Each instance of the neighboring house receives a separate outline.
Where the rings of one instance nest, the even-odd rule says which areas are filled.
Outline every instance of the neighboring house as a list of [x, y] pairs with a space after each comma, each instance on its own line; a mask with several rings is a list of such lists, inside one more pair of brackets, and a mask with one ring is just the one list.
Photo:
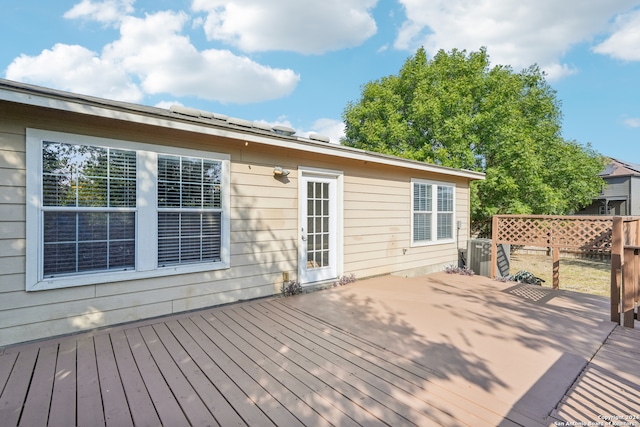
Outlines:
[[605, 183], [599, 196], [594, 200], [592, 204], [582, 209], [579, 214], [636, 216], [640, 214], [640, 165], [621, 161], [616, 159], [610, 158], [610, 162], [600, 174]]
[[458, 261], [458, 248], [466, 248], [469, 236], [470, 182], [485, 177], [481, 173], [452, 169], [331, 144], [323, 136], [298, 137], [290, 128], [269, 126], [182, 107], [163, 109], [112, 101], [0, 80], [0, 346], [4, 345], [204, 307], [277, 294], [287, 277], [307, 287], [332, 282], [348, 272], [359, 278], [385, 274], [412, 275], [433, 272]]

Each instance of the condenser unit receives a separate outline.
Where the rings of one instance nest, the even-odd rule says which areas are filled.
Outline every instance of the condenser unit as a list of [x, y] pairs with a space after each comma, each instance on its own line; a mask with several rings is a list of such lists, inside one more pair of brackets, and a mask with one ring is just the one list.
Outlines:
[[[467, 247], [467, 267], [474, 271], [476, 274], [488, 277], [491, 275], [491, 251], [492, 239], [469, 239]], [[497, 248], [497, 267], [496, 271], [498, 276], [506, 276], [509, 274], [510, 252], [510, 245], [499, 244]]]

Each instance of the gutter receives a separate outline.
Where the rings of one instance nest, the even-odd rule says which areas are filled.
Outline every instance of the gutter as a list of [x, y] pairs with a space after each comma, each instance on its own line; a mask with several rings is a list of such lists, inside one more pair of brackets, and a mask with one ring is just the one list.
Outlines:
[[173, 129], [260, 144], [360, 161], [364, 161], [475, 180], [485, 180], [484, 173], [435, 165], [388, 155], [300, 137], [281, 135], [265, 130], [230, 124], [221, 120], [215, 120], [181, 115], [164, 109], [82, 95], [0, 79], [0, 100], [85, 115]]

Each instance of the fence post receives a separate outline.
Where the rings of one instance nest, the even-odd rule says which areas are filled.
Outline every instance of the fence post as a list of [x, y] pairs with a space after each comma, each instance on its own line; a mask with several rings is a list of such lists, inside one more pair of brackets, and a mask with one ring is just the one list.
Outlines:
[[497, 249], [498, 227], [499, 222], [498, 218], [495, 214], [492, 219], [492, 235], [491, 256], [490, 277], [493, 278], [497, 277]]
[[559, 276], [560, 254], [560, 248], [556, 247], [552, 247], [551, 250], [552, 250], [553, 268], [552, 279], [553, 289], [559, 289]]
[[622, 276], [622, 272], [621, 271], [623, 259], [622, 260], [624, 243], [623, 238], [624, 227], [623, 218], [619, 217], [613, 217], [612, 234], [611, 265], [610, 308], [610, 317], [612, 322], [620, 323], [620, 300]]
[[621, 308], [622, 326], [633, 328], [634, 326], [635, 293], [638, 279], [639, 267], [638, 263], [640, 248], [636, 246], [631, 247], [625, 247], [623, 258], [624, 260], [622, 278], [622, 289]]
[[[638, 272], [639, 277], [636, 280], [634, 284], [635, 286], [635, 291], [634, 302], [636, 307], [640, 309], [640, 272]], [[636, 227], [636, 233], [634, 245], [636, 246], [640, 246], [640, 220], [635, 219], [637, 220], [635, 221]], [[638, 269], [639, 267], [640, 269], [640, 263], [639, 265]]]

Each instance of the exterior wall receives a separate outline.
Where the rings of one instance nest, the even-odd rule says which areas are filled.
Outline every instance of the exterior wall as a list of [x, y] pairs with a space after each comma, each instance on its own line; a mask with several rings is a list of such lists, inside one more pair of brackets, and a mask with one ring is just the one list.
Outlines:
[[629, 207], [629, 215], [636, 216], [640, 215], [640, 177], [636, 176], [629, 177], [630, 181], [629, 184], [630, 188]]
[[609, 210], [609, 215], [631, 215], [633, 216], [640, 215], [640, 177], [628, 176], [614, 176], [604, 178], [607, 184], [598, 200], [594, 200], [592, 204], [580, 210], [580, 214], [593, 215], [599, 215], [601, 206], [604, 206], [604, 198], [617, 198], [619, 199], [626, 198], [626, 200], [610, 200], [608, 204]]
[[[458, 265], [458, 248], [465, 248], [468, 234], [469, 218], [469, 188], [467, 182], [447, 179], [440, 176], [414, 173], [375, 166], [370, 168], [362, 168], [350, 171], [345, 177], [344, 209], [345, 223], [344, 231], [345, 237], [345, 272], [354, 273], [358, 278], [391, 273], [408, 276], [442, 270], [445, 265]], [[456, 221], [461, 221], [463, 228], [457, 233], [461, 240], [456, 244], [438, 244], [423, 246], [411, 246], [411, 199], [412, 195], [411, 178], [418, 178], [451, 182], [456, 185], [454, 232]]]
[[[68, 113], [0, 103], [0, 248], [0, 346], [114, 324], [242, 300], [267, 296], [278, 292], [285, 271], [295, 278], [297, 274], [298, 210], [296, 173], [292, 173], [285, 179], [273, 178], [273, 167], [277, 165], [295, 171], [300, 165], [344, 171], [344, 264], [341, 271], [354, 274], [359, 278], [382, 274], [410, 274], [429, 272], [457, 262], [457, 247], [465, 248], [468, 234], [469, 189], [467, 179], [446, 177], [395, 167], [370, 164], [257, 144], [98, 118], [81, 117]], [[231, 154], [231, 269], [220, 270], [32, 292], [25, 292], [26, 248], [25, 139], [26, 128], [32, 128]], [[456, 220], [463, 221], [458, 244], [411, 247], [411, 177], [456, 183]]]
[[630, 191], [629, 182], [629, 177], [607, 177], [606, 180], [607, 184], [604, 190], [604, 195], [610, 197], [621, 197], [628, 196]]

